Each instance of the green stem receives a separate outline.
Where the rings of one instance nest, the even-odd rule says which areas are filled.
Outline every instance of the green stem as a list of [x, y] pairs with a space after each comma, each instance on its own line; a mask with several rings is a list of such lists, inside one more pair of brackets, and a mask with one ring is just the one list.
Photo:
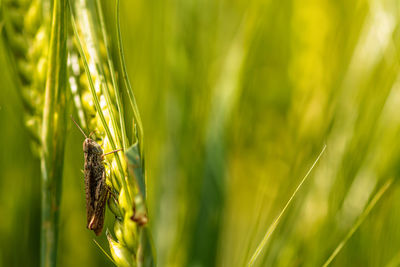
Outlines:
[[[133, 112], [133, 116], [135, 121], [135, 125], [137, 133], [137, 137], [139, 140], [139, 149], [141, 158], [141, 162], [143, 173], [145, 171], [144, 146], [143, 128], [141, 119], [138, 108], [128, 76], [126, 68], [124, 55], [123, 50], [122, 40], [120, 26], [120, 10], [119, 12], [120, 5], [119, 0], [116, 0], [116, 27], [118, 46], [118, 52], [123, 81], [124, 81], [126, 91], [128, 95], [131, 106]], [[144, 174], [145, 178], [146, 177], [145, 173]]]
[[66, 42], [67, 32], [67, 0], [54, 0], [50, 42], [45, 93], [45, 101], [43, 114], [41, 167], [42, 175], [42, 211], [41, 242], [41, 266], [45, 267], [55, 266], [57, 257], [58, 222], [61, 193], [62, 176], [64, 155], [66, 122], [66, 92], [67, 82], [66, 78], [67, 58]]

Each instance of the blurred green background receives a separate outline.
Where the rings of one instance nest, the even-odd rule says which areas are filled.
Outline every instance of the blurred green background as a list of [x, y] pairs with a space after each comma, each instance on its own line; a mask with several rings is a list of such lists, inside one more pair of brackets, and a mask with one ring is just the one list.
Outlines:
[[[397, 182], [400, 174], [400, 3], [395, 0], [294, 0], [290, 1], [254, 0], [137, 0], [121, 2], [121, 24], [127, 66], [144, 124], [150, 220], [159, 266], [244, 266], [270, 226], [326, 143], [327, 150], [287, 211], [268, 244], [256, 262], [256, 266], [321, 266], [348, 232], [381, 184], [392, 178], [396, 180], [333, 262], [331, 266], [400, 266], [400, 189]], [[23, 109], [10, 76], [9, 67], [2, 44], [0, 55], [0, 266], [39, 266], [40, 182], [39, 162], [30, 151], [30, 142], [23, 125]], [[67, 144], [60, 225], [59, 266], [113, 266], [92, 240], [94, 236], [85, 226], [82, 137], [71, 125]], [[104, 235], [96, 239], [106, 248], [107, 243]], [[112, 225], [112, 214], [107, 214], [108, 226]]]

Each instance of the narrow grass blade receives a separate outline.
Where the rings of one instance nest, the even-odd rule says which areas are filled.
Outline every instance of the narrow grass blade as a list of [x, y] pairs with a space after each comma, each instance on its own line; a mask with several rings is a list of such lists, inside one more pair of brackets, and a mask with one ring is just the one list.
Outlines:
[[295, 196], [304, 183], [319, 160], [325, 151], [326, 147], [326, 145], [325, 144], [322, 150], [315, 161], [293, 193], [288, 201], [278, 216], [268, 229], [263, 239], [259, 245], [248, 263], [248, 266], [253, 266], [253, 265], [264, 247], [267, 243], [267, 242], [279, 223], [282, 216], [283, 215]]
[[106, 256], [115, 266], [117, 266], [116, 262], [113, 260], [111, 256], [107, 253], [103, 247], [101, 247], [101, 246], [94, 238], [93, 240], [94, 242], [99, 248]]
[[[141, 157], [141, 162], [143, 170], [145, 171], [145, 165], [144, 167], [145, 162], [144, 153], [144, 145], [143, 128], [141, 119], [132, 88], [132, 87], [128, 78], [125, 62], [120, 26], [120, 10], [119, 12], [120, 5], [119, 0], [116, 0], [116, 15], [115, 13], [116, 21], [116, 27], [118, 46], [118, 54], [120, 63], [122, 78], [124, 82], [126, 92], [127, 92], [133, 113], [136, 128], [135, 129], [135, 138], [137, 137], [139, 140], [139, 149]], [[144, 175], [144, 176], [146, 180], [146, 175]]]
[[386, 191], [391, 185], [394, 179], [390, 179], [383, 185], [375, 195], [363, 212], [357, 220], [343, 240], [342, 240], [327, 260], [322, 266], [327, 267], [339, 253], [346, 243], [352, 236], [359, 227], [363, 222], [376, 204]]

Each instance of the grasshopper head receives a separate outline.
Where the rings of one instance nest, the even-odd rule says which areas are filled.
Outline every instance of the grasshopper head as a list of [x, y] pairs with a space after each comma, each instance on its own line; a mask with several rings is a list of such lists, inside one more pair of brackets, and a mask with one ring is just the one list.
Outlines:
[[103, 151], [100, 145], [98, 144], [93, 140], [87, 137], [83, 143], [83, 149], [84, 153], [92, 153], [100, 155], [104, 154], [103, 153]]

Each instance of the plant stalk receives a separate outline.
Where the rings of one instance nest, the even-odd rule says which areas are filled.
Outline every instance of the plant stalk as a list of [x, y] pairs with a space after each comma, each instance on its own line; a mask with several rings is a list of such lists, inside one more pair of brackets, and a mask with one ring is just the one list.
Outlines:
[[67, 59], [67, 48], [66, 44], [67, 34], [67, 0], [54, 0], [49, 51], [45, 92], [45, 99], [43, 115], [42, 138], [41, 170], [42, 174], [42, 203], [41, 250], [41, 267], [47, 267], [56, 266], [57, 253], [58, 225], [63, 166], [66, 129], [66, 117]]

